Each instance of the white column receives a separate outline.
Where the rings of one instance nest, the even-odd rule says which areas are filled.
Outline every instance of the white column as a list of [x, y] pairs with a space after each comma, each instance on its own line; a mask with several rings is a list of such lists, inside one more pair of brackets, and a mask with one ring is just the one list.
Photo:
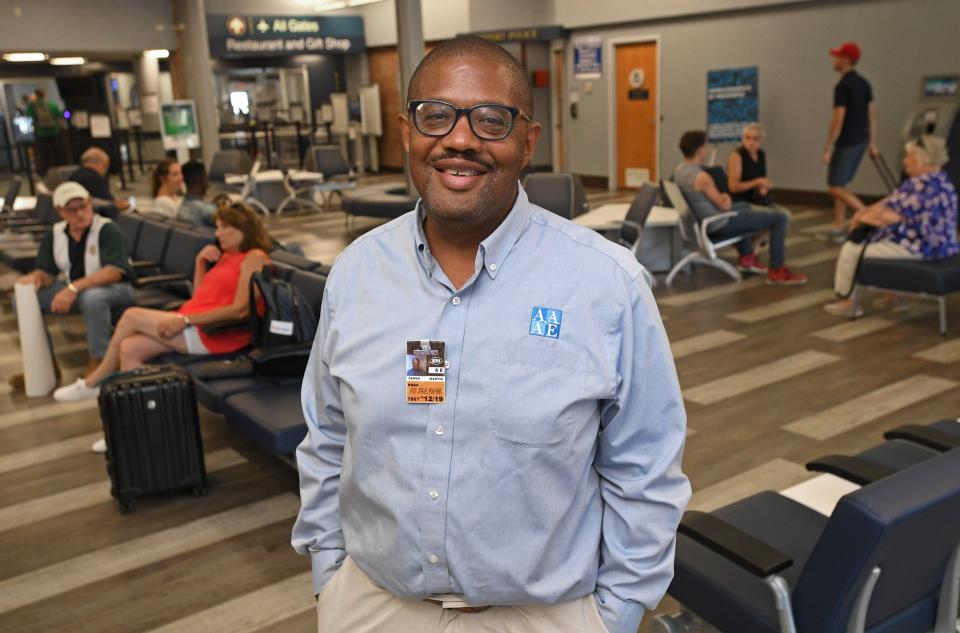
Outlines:
[[135, 67], [137, 83], [139, 93], [143, 123], [143, 130], [153, 132], [159, 131], [159, 113], [143, 113], [143, 102], [152, 99], [158, 102], [160, 98], [159, 60], [142, 54], [135, 61]]
[[214, 154], [219, 148], [219, 133], [216, 112], [216, 104], [205, 12], [205, 0], [175, 0], [175, 14], [184, 29], [179, 40], [181, 45], [182, 63], [188, 97], [196, 102], [203, 160], [206, 165], [210, 165]]
[[[425, 54], [421, 8], [421, 0], [395, 0], [397, 19], [400, 81], [399, 89], [401, 101], [401, 108], [405, 107], [407, 100], [407, 89], [411, 76]], [[404, 152], [404, 171], [407, 183], [407, 190], [409, 195], [416, 195], [410, 175], [408, 155]]]

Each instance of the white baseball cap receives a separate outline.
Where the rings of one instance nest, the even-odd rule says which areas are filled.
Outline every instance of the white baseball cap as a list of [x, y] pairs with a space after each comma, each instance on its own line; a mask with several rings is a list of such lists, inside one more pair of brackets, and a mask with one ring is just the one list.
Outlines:
[[66, 206], [72, 199], [81, 198], [87, 200], [91, 199], [91, 196], [87, 189], [80, 184], [72, 181], [61, 183], [54, 191], [53, 196], [53, 203], [56, 208], [61, 208]]

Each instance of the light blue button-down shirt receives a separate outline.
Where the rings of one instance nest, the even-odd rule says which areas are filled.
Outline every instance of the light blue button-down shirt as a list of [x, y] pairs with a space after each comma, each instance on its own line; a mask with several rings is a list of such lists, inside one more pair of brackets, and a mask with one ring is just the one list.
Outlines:
[[[297, 452], [303, 505], [291, 539], [296, 550], [312, 557], [315, 593], [329, 581], [347, 553], [376, 584], [399, 596], [414, 599], [454, 593], [473, 605], [557, 603], [593, 593], [609, 633], [635, 633], [644, 612], [658, 604], [672, 577], [676, 528], [691, 491], [680, 466], [685, 437], [685, 411], [668, 342], [653, 298], [636, 260], [624, 249], [529, 202], [521, 187], [511, 213], [479, 247], [473, 277], [457, 291], [432, 256], [422, 230], [422, 206], [356, 240], [338, 259], [327, 282], [317, 335], [301, 392], [308, 433]], [[408, 404], [405, 397], [406, 341], [443, 340], [446, 346], [446, 401], [442, 404]], [[550, 311], [539, 323], [534, 307]]]

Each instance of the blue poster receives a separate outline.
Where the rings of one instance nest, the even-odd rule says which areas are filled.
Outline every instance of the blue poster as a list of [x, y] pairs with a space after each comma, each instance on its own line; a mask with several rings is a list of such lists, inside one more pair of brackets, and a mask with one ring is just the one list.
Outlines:
[[747, 67], [742, 68], [707, 71], [707, 133], [709, 142], [735, 142], [740, 140], [742, 130], [747, 123], [758, 121], [758, 67]]
[[593, 79], [600, 78], [602, 74], [602, 52], [603, 40], [599, 37], [575, 38], [572, 43], [574, 59], [574, 79]]

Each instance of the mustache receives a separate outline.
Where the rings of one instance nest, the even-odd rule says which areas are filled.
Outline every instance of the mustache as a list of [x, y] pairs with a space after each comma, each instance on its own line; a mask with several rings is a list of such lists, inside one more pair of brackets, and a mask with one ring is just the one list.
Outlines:
[[434, 163], [441, 160], [458, 159], [469, 161], [477, 164], [492, 172], [495, 169], [493, 164], [480, 158], [476, 152], [472, 150], [465, 151], [445, 150], [440, 154], [430, 158], [430, 163]]

